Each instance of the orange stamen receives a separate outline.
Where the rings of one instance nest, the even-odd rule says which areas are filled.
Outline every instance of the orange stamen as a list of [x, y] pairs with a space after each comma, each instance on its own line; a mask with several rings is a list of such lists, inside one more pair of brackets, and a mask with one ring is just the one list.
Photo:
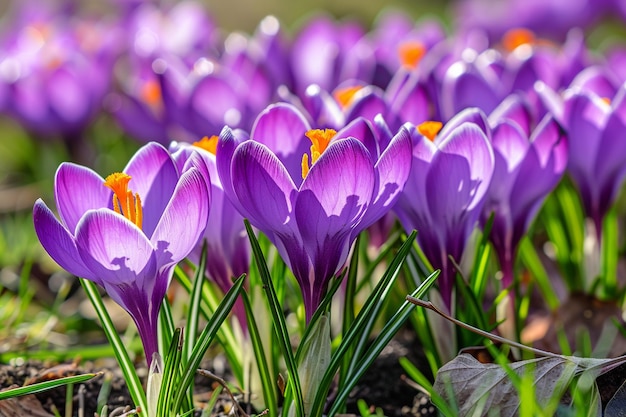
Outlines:
[[611, 100], [610, 98], [606, 97], [602, 97], [601, 100], [606, 103], [606, 104], [610, 106], [612, 101]]
[[533, 32], [527, 29], [523, 28], [516, 28], [508, 31], [503, 35], [502, 43], [505, 49], [510, 52], [514, 50], [518, 47], [525, 44], [530, 45], [535, 44], [536, 40], [535, 36]]
[[402, 65], [409, 68], [416, 68], [419, 63], [426, 52], [426, 46], [422, 42], [416, 41], [408, 41], [399, 45], [398, 52]]
[[417, 126], [418, 132], [430, 140], [433, 141], [443, 126], [442, 122], [434, 121], [426, 121]]
[[160, 86], [158, 82], [154, 80], [149, 80], [142, 86], [140, 94], [141, 99], [150, 106], [155, 107], [161, 105], [162, 101], [162, 95]]
[[210, 137], [206, 136], [204, 137], [199, 141], [194, 142], [193, 145], [194, 146], [201, 148], [215, 155], [217, 150], [217, 145], [219, 137], [215, 135], [214, 135]]
[[348, 107], [351, 103], [356, 93], [363, 88], [360, 86], [352, 86], [350, 87], [343, 88], [334, 92], [333, 95], [337, 102], [344, 108]]
[[113, 190], [113, 205], [114, 211], [121, 214], [140, 228], [142, 227], [142, 223], [143, 217], [141, 200], [138, 194], [133, 194], [132, 191], [128, 190], [128, 184], [131, 178], [130, 176], [124, 173], [113, 173], [106, 178], [104, 184], [106, 186]]
[[[311, 166], [315, 163], [320, 156], [327, 148], [332, 138], [336, 135], [336, 131], [332, 129], [314, 129], [306, 132], [305, 136], [310, 139], [312, 143], [311, 148]], [[309, 162], [309, 158], [308, 154], [304, 154], [302, 158], [302, 174], [303, 180], [307, 176], [310, 169]]]

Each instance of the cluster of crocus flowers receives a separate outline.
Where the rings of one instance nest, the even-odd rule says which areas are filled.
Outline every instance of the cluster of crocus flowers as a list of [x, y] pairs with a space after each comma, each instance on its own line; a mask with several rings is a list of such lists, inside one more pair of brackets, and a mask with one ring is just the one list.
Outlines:
[[[165, 157], [164, 150], [153, 143], [139, 152], [124, 174], [103, 179], [88, 169], [62, 164], [57, 175], [57, 203], [61, 220], [56, 220], [41, 201], [35, 205], [35, 221], [42, 242], [54, 259], [70, 271], [103, 285], [134, 317], [149, 351], [153, 351], [154, 308], [145, 319], [142, 307], [158, 303], [176, 261], [188, 255], [195, 261], [204, 240], [208, 247], [208, 275], [226, 290], [232, 277], [248, 271], [249, 253], [242, 221], [244, 217], [269, 238], [300, 283], [307, 321], [323, 299], [329, 282], [344, 266], [357, 235], [384, 217], [396, 214], [406, 232], [417, 229], [419, 245], [434, 268], [443, 271], [437, 284], [448, 309], [454, 305], [455, 262], [462, 260], [470, 234], [493, 215], [491, 238], [507, 286], [512, 283], [516, 249], [546, 197], [566, 172], [579, 189], [586, 212], [600, 231], [602, 220], [616, 199], [625, 175], [626, 146], [621, 133], [626, 127], [623, 51], [615, 50], [606, 66], [587, 49], [580, 31], [558, 32], [564, 42], [542, 39], [552, 29], [533, 24], [519, 30], [502, 20], [503, 29], [474, 28], [446, 35], [438, 21], [414, 22], [401, 13], [382, 14], [369, 31], [354, 21], [341, 21], [317, 14], [289, 38], [276, 17], [265, 17], [254, 34], [221, 33], [197, 4], [189, 0], [163, 12], [155, 3], [136, 1], [119, 23], [129, 42], [118, 58], [116, 90], [106, 99], [107, 107], [124, 131], [135, 139], [171, 145], [172, 156]], [[77, 84], [77, 70], [65, 55], [47, 54], [42, 67], [15, 72], [17, 59], [0, 61], [0, 78], [15, 78], [8, 87], [0, 82], [0, 109], [13, 113], [18, 106], [28, 110], [20, 120], [32, 130], [56, 128], [63, 116], [71, 116], [83, 128], [95, 102], [101, 102], [105, 66], [92, 60], [90, 86]], [[197, 210], [198, 228], [180, 244], [156, 234], [159, 214], [168, 215], [167, 201], [178, 201], [178, 183], [183, 190], [205, 186], [191, 205], [170, 210]], [[32, 23], [4, 41], [6, 51], [33, 57], [29, 47], [40, 53], [56, 32]], [[130, 245], [106, 246], [114, 229], [119, 236], [141, 235], [147, 258], [122, 258], [122, 249], [134, 253]], [[96, 191], [80, 199], [72, 198], [73, 174]], [[513, 16], [520, 19], [538, 17], [535, 0], [527, 5], [512, 3], [529, 15]], [[169, 167], [160, 174], [152, 173], [150, 153]], [[170, 260], [160, 254], [162, 245], [156, 238], [177, 247]], [[126, 294], [145, 290], [141, 307], [131, 303]], [[28, 73], [43, 73], [49, 82], [28, 84]], [[103, 245], [95, 255], [89, 235], [97, 232]], [[167, 187], [153, 186], [148, 174], [167, 182]], [[213, 194], [206, 232], [205, 202]], [[606, 0], [603, 7], [614, 10], [614, 2]], [[100, 94], [92, 100], [88, 86]], [[40, 89], [51, 94], [40, 100]], [[62, 242], [61, 249], [52, 247], [53, 241]], [[154, 288], [142, 282], [160, 282]], [[164, 222], [162, 227], [180, 227]]]
[[307, 322], [311, 317], [323, 298], [329, 282], [345, 264], [351, 247], [358, 234], [385, 214], [392, 207], [403, 188], [411, 166], [411, 139], [408, 130], [402, 129], [387, 143], [378, 143], [372, 125], [364, 119], [359, 119], [339, 131], [324, 129], [311, 129], [303, 115], [294, 106], [278, 105], [269, 108], [260, 115], [248, 140], [239, 140], [228, 127], [221, 132], [217, 153], [217, 167], [225, 192], [243, 216], [269, 237], [295, 276], [301, 287]]
[[71, 163], [60, 164], [55, 177], [55, 198], [59, 219], [40, 198], [35, 204], [33, 214], [35, 230], [44, 248], [57, 263], [72, 274], [92, 281], [105, 289], [110, 297], [126, 310], [134, 320], [143, 343], [148, 365], [157, 351], [157, 323], [159, 310], [173, 273], [174, 266], [190, 253], [202, 235], [207, 223], [210, 201], [210, 191], [199, 168], [200, 162], [194, 157], [190, 158], [181, 171], [167, 150], [157, 143], [150, 143], [139, 150], [122, 172], [114, 173], [104, 178], [89, 168]]

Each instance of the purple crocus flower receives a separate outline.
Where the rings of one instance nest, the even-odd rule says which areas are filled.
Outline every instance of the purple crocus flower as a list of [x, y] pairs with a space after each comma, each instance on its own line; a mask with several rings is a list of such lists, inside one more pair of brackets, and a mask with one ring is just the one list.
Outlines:
[[395, 208], [401, 223], [406, 230], [418, 230], [418, 243], [433, 267], [441, 270], [439, 289], [446, 306], [450, 309], [452, 305], [452, 292], [456, 271], [448, 256], [460, 262], [466, 242], [478, 219], [494, 170], [494, 154], [488, 138], [489, 133], [486, 117], [479, 109], [467, 109], [451, 119], [440, 131], [441, 123], [427, 122], [411, 130], [413, 145], [413, 160], [410, 176]]
[[530, 132], [530, 111], [525, 109], [518, 97], [510, 96], [489, 116], [492, 129], [491, 137], [495, 158], [494, 174], [486, 198], [481, 220], [483, 225], [493, 213], [494, 219], [490, 235], [503, 274], [502, 285], [507, 288], [513, 281], [513, 269], [518, 245], [547, 195], [556, 185], [561, 178], [567, 164], [567, 144], [564, 131], [549, 114]]
[[312, 130], [303, 116], [292, 106], [282, 103], [270, 107], [257, 118], [250, 140], [239, 141], [227, 126], [221, 133], [217, 151], [218, 172], [226, 193], [244, 217], [269, 237], [299, 282], [303, 296], [307, 323], [323, 298], [329, 281], [346, 262], [350, 248], [359, 233], [386, 213], [394, 203], [403, 187], [410, 169], [411, 157], [410, 135], [406, 129], [401, 129], [384, 148], [376, 143], [371, 124], [363, 119], [356, 120], [337, 133], [332, 129]]
[[122, 173], [113, 173], [105, 179], [89, 168], [71, 163], [64, 163], [58, 168], [55, 179], [55, 197], [59, 220], [41, 199], [36, 201], [33, 213], [35, 230], [43, 247], [57, 263], [72, 274], [91, 280], [105, 289], [111, 298], [126, 309], [136, 323], [144, 348], [148, 365], [157, 350], [157, 321], [161, 303], [169, 285], [175, 265], [189, 254], [204, 231], [208, 218], [210, 193], [203, 176], [195, 166], [199, 164], [197, 157], [190, 158], [184, 172], [180, 172], [168, 151], [157, 143], [149, 143], [140, 149], [130, 161]]
[[[197, 153], [201, 156], [204, 164], [202, 170], [210, 187], [211, 201], [211, 208], [206, 229], [202, 239], [189, 256], [192, 261], [200, 260], [202, 245], [205, 240], [207, 247], [207, 272], [210, 278], [214, 280], [223, 292], [227, 292], [232, 286], [233, 278], [248, 272], [250, 259], [250, 247], [244, 224], [243, 218], [231, 203], [225, 194], [217, 172], [216, 159], [216, 153], [218, 136], [211, 136], [191, 144], [183, 143], [173, 143], [169, 146], [174, 158], [181, 169], [188, 160]], [[243, 316], [243, 323], [245, 323], [245, 316]], [[241, 134], [240, 130], [234, 133]]]
[[624, 132], [626, 128], [626, 86], [622, 84], [612, 98], [603, 95], [612, 91], [611, 80], [589, 75], [590, 69], [585, 76], [577, 77], [569, 88], [560, 96], [543, 85], [541, 92], [546, 106], [565, 129], [568, 135], [569, 151], [567, 170], [578, 187], [586, 215], [593, 220], [598, 239], [601, 235], [603, 219], [617, 197], [626, 173], [626, 141], [624, 141]]

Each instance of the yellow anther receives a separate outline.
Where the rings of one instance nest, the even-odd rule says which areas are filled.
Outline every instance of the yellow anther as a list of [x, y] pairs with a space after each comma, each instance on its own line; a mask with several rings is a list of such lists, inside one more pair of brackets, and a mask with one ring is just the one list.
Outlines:
[[[315, 163], [320, 156], [327, 148], [332, 138], [336, 135], [336, 131], [332, 129], [312, 129], [304, 134], [311, 140], [312, 144], [310, 149], [311, 151], [311, 166]], [[307, 176], [310, 169], [308, 154], [304, 154], [302, 158], [302, 174], [303, 180]]]
[[128, 184], [131, 178], [130, 176], [124, 173], [113, 173], [105, 179], [104, 185], [110, 188], [113, 192], [113, 207], [116, 212], [121, 214], [140, 228], [142, 227], [142, 220], [143, 216], [141, 200], [138, 194], [133, 194], [132, 191], [128, 190]]
[[430, 140], [433, 141], [443, 126], [442, 122], [434, 121], [427, 121], [422, 123], [416, 127], [418, 132]]
[[193, 145], [194, 146], [201, 148], [215, 155], [216, 155], [217, 145], [219, 138], [218, 136], [214, 135], [210, 137], [206, 136], [204, 137], [199, 141], [194, 142]]

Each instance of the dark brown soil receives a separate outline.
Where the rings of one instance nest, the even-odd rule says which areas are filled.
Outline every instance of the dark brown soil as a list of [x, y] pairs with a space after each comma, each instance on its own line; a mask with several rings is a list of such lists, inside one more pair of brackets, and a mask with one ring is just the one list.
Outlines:
[[[407, 357], [414, 363], [424, 362], [419, 353], [419, 347], [415, 345], [414, 339], [407, 336], [399, 336], [386, 347], [352, 392], [347, 404], [347, 414], [360, 415], [356, 401], [363, 398], [373, 414], [379, 407], [387, 417], [433, 416], [437, 413], [425, 395], [416, 390], [406, 381], [398, 361], [401, 356]], [[78, 365], [63, 364], [60, 370], [55, 364], [48, 364], [37, 361], [29, 361], [20, 364], [0, 365], [0, 390], [12, 386], [21, 386], [27, 381], [46, 375], [65, 373], [65, 375], [101, 371], [105, 374], [73, 388], [72, 415], [78, 416], [81, 408], [83, 416], [90, 417], [97, 411], [99, 396], [105, 399], [109, 412], [116, 409], [120, 410], [132, 403], [120, 372], [116, 368], [114, 360], [102, 367], [91, 363]], [[31, 415], [39, 417], [51, 417], [55, 407], [64, 416], [66, 404], [66, 388], [62, 387], [32, 396], [21, 398], [14, 407], [11, 403], [8, 411], [0, 407], [0, 417]], [[200, 377], [196, 379], [197, 401], [207, 402], [211, 393], [217, 386], [214, 380]], [[232, 399], [223, 392], [213, 412], [214, 417], [226, 415], [232, 406]], [[104, 393], [102, 389], [104, 378], [110, 379], [110, 391]], [[254, 411], [242, 404], [243, 408], [251, 415]], [[226, 377], [211, 369], [221, 377]], [[29, 410], [25, 414], [19, 410]]]

